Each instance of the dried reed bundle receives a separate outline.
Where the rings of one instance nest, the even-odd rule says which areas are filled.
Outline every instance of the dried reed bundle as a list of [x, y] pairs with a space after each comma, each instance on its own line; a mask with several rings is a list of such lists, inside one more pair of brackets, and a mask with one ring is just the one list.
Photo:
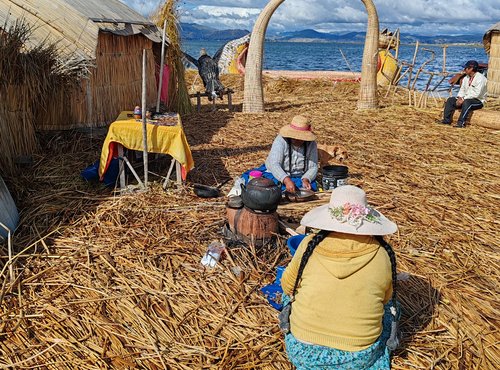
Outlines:
[[357, 103], [358, 109], [373, 109], [378, 108], [377, 85], [377, 62], [378, 52], [379, 30], [379, 22], [376, 8], [372, 0], [362, 0], [368, 15], [368, 21], [362, 60], [359, 99]]
[[489, 97], [493, 97], [500, 98], [500, 78], [498, 77], [500, 72], [500, 41], [499, 22], [493, 26], [486, 33], [483, 38], [483, 42], [485, 46], [485, 49], [489, 55], [488, 68], [488, 84], [487, 88]]
[[10, 25], [4, 25], [4, 30], [0, 39], [0, 73], [1, 77], [0, 82], [0, 143], [1, 154], [0, 159], [0, 166], [4, 172], [13, 172], [16, 157], [29, 155], [39, 149], [35, 133], [37, 117], [47, 111], [47, 106], [52, 103], [48, 98], [52, 91], [73, 87], [76, 82], [78, 75], [78, 71], [73, 64], [57, 58], [56, 45], [43, 42], [30, 50], [26, 50], [25, 46], [32, 33], [32, 27], [26, 24], [21, 19]]
[[157, 11], [153, 18], [156, 24], [161, 28], [166, 20], [166, 33], [170, 42], [166, 52], [166, 63], [171, 69], [171, 75], [169, 87], [169, 97], [168, 108], [181, 114], [191, 113], [193, 110], [190, 100], [188, 90], [186, 84], [184, 66], [181, 59], [182, 58], [181, 43], [178, 27], [179, 27], [179, 18], [177, 12], [177, 0], [166, 0], [164, 4]]
[[285, 0], [271, 0], [264, 8], [254, 24], [248, 49], [245, 76], [245, 82], [243, 111], [249, 113], [260, 113], [264, 112], [264, 101], [262, 79], [263, 51], [264, 47], [265, 36], [270, 19], [276, 10]]
[[[224, 221], [225, 199], [204, 200], [196, 197], [185, 187], [165, 193], [158, 185], [147, 193], [115, 197], [102, 188], [82, 183], [73, 169], [82, 168], [98, 155], [102, 139], [69, 132], [55, 138], [43, 138], [43, 156], [36, 156], [36, 167], [11, 181], [22, 212], [22, 221], [13, 245], [22, 252], [16, 265], [19, 284], [7, 281], [4, 258], [0, 259], [2, 283], [0, 290], [0, 364], [82, 369], [139, 367], [152, 369], [239, 368], [291, 369], [284, 352], [282, 335], [276, 331], [276, 313], [257, 290], [274, 279], [274, 267], [286, 264], [289, 257], [282, 237], [276, 248], [233, 247], [213, 272], [204, 269], [199, 263], [209, 241], [220, 237], [218, 230]], [[406, 93], [380, 101], [381, 109], [374, 111], [356, 111], [359, 84], [322, 81], [290, 81], [284, 79], [264, 81], [270, 111], [252, 116], [251, 126], [246, 115], [203, 106], [203, 114], [183, 115], [183, 123], [197, 166], [189, 175], [190, 181], [214, 185], [262, 163], [279, 128], [297, 114], [308, 114], [321, 143], [342, 143], [348, 150], [349, 181], [366, 189], [369, 201], [399, 224], [399, 233], [390, 238], [398, 258], [401, 283], [403, 346], [393, 356], [393, 369], [495, 369], [500, 361], [497, 330], [499, 265], [498, 260], [498, 195], [500, 191], [500, 177], [490, 158], [499, 158], [500, 150], [494, 138], [497, 133], [473, 126], [463, 130], [432, 124], [440, 110], [417, 110], [408, 106]], [[309, 206], [307, 202], [292, 208], [277, 210], [289, 222], [298, 222]], [[241, 76], [222, 76], [226, 87], [242, 86]], [[241, 90], [235, 89], [235, 105], [240, 112], [243, 100]], [[194, 80], [196, 72], [187, 75], [188, 81]]]

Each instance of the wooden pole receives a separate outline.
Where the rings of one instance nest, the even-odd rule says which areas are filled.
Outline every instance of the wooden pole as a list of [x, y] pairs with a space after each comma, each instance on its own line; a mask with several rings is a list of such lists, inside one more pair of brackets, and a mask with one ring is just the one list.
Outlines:
[[148, 186], [148, 157], [147, 136], [147, 132], [146, 109], [146, 49], [143, 49], [143, 54], [142, 77], [142, 115], [143, 137], [143, 152], [144, 174], [144, 186], [147, 190]]
[[355, 76], [355, 74], [350, 65], [346, 57], [340, 47], [339, 50], [350, 72]]
[[445, 73], [446, 73], [446, 53], [447, 45], [443, 46], [443, 68], [442, 72]]
[[413, 59], [411, 64], [409, 67], [408, 81], [408, 85], [407, 88], [410, 89], [412, 72], [414, 65], [415, 65], [419, 47], [419, 42], [417, 39], [416, 44]]
[[396, 31], [397, 36], [396, 41], [395, 59], [398, 60], [399, 54], [400, 38], [400, 32], [399, 27]]
[[163, 26], [162, 41], [161, 56], [160, 69], [158, 85], [158, 90], [156, 106], [156, 112], [159, 112], [160, 106], [160, 102], [162, 85], [164, 66], [165, 45], [166, 25], [166, 21], [165, 19]]

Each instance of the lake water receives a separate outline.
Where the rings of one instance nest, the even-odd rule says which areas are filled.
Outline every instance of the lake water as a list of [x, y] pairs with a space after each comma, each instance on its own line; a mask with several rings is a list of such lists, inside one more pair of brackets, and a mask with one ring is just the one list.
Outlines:
[[[364, 44], [299, 42], [265, 42], [263, 68], [269, 70], [306, 70], [329, 71], [361, 71], [361, 64]], [[466, 61], [473, 59], [481, 63], [487, 63], [488, 58], [483, 48], [478, 46], [454, 45], [446, 48], [446, 72], [457, 72], [461, 70]], [[420, 68], [424, 62], [429, 61], [425, 66], [427, 71], [439, 72], [443, 70], [443, 47], [433, 45], [420, 45], [415, 64], [415, 69]], [[212, 55], [225, 43], [210, 41], [185, 41], [182, 50], [197, 58], [202, 47], [206, 48], [208, 54]], [[398, 60], [411, 63], [415, 50], [415, 45], [400, 45]], [[426, 84], [428, 76], [423, 75], [417, 86], [422, 87]], [[435, 76], [431, 85], [436, 83], [439, 79]], [[406, 85], [404, 77], [400, 84]]]

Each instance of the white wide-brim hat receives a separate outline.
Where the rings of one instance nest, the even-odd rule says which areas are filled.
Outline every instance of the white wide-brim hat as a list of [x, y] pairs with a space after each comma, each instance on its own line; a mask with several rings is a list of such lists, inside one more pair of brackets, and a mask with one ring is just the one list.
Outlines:
[[329, 204], [317, 207], [305, 214], [301, 221], [302, 225], [317, 229], [340, 232], [349, 234], [368, 235], [386, 235], [395, 233], [398, 226], [387, 218], [380, 212], [368, 205], [365, 192], [356, 186], [348, 185], [336, 187], [332, 192]]
[[312, 132], [312, 128], [310, 123], [308, 119], [304, 116], [298, 115], [293, 118], [290, 124], [282, 127], [279, 132], [282, 137], [286, 138], [290, 138], [305, 141], [316, 141], [316, 135]]

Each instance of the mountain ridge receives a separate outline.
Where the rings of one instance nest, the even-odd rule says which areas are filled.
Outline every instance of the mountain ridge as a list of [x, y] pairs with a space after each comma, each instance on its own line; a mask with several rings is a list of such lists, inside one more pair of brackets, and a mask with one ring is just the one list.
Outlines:
[[[334, 42], [353, 43], [364, 42], [366, 32], [329, 33], [321, 32], [312, 29], [306, 29], [297, 31], [290, 31], [268, 35], [266, 41], [289, 42]], [[180, 22], [180, 29], [181, 37], [186, 40], [226, 41], [236, 39], [251, 32], [243, 29], [228, 29], [220, 30], [212, 27], [204, 26], [194, 23], [184, 23]], [[409, 34], [401, 34], [400, 38], [401, 44], [413, 44], [417, 41], [424, 44], [481, 44], [483, 35], [479, 34], [445, 35], [428, 36]]]

